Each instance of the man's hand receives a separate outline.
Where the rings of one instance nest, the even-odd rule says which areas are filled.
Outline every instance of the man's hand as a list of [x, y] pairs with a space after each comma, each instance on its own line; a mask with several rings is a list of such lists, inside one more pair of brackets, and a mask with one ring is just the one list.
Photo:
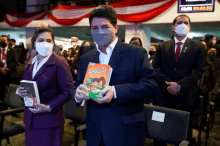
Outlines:
[[208, 52], [209, 54], [212, 50], [216, 55], [217, 53], [215, 48], [211, 48]]
[[5, 67], [1, 67], [3, 68], [0, 68], [0, 73], [4, 75], [6, 75], [6, 72]]
[[109, 86], [107, 87], [100, 92], [100, 95], [103, 96], [102, 99], [96, 99], [92, 98], [92, 100], [100, 104], [106, 103], [110, 103], [114, 96], [114, 90], [112, 86]]
[[170, 86], [167, 87], [168, 92], [173, 95], [177, 95], [180, 91], [179, 86], [176, 82], [169, 82], [165, 81], [166, 84]]
[[35, 104], [35, 108], [29, 108], [29, 110], [33, 113], [38, 113], [49, 112], [47, 105], [43, 104]]
[[72, 61], [75, 59], [73, 57], [69, 59]]
[[77, 100], [78, 101], [88, 100], [91, 98], [87, 97], [90, 95], [86, 92], [84, 91], [88, 91], [88, 89], [85, 85], [81, 84], [77, 89], [76, 92], [75, 97]]

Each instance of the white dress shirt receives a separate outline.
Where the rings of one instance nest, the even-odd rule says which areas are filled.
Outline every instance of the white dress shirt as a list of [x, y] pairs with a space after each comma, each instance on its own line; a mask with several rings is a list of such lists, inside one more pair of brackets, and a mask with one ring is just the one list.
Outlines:
[[[1, 60], [4, 64], [5, 62], [4, 67], [6, 68], [7, 67], [6, 56], [5, 59], [6, 60], [2, 60], [2, 56], [3, 48], [1, 48]], [[5, 57], [7, 53], [8, 48], [6, 45], [5, 50]]]
[[177, 40], [175, 36], [174, 38], [175, 42], [175, 52], [176, 54], [177, 45], [178, 47], [177, 43], [179, 42], [183, 43], [180, 45], [180, 54], [181, 52], [187, 38], [187, 36], [181, 41]]
[[44, 58], [39, 64], [38, 66], [38, 55], [35, 56], [32, 61], [32, 64], [34, 64], [32, 75], [32, 80], [36, 74], [43, 65], [47, 62], [49, 58], [52, 54], [54, 52], [51, 52], [51, 54]]

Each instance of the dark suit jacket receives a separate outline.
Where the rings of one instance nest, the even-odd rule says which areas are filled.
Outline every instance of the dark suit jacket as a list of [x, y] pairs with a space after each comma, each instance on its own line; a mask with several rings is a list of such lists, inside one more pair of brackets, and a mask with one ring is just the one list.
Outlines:
[[71, 98], [70, 95], [70, 91], [73, 86], [73, 81], [69, 66], [65, 59], [58, 56], [54, 53], [53, 53], [45, 64], [39, 69], [34, 78], [33, 80], [32, 78], [32, 74], [33, 68], [32, 59], [28, 62], [24, 73], [24, 78], [22, 79], [27, 80], [36, 81], [38, 87], [41, 103], [46, 105], [48, 104], [51, 106], [52, 110], [50, 113], [48, 112], [36, 114], [32, 113], [26, 106], [25, 108], [24, 115], [24, 119], [25, 127], [30, 128], [30, 127], [35, 128], [45, 128], [56, 127], [60, 126], [64, 124], [64, 115], [62, 106]]
[[75, 48], [70, 48], [72, 49], [71, 56], [69, 57], [74, 57], [76, 54], [78, 50], [79, 52], [80, 46], [78, 46], [74, 49]]
[[[16, 72], [16, 66], [18, 66], [18, 58], [16, 52], [17, 51], [15, 51], [10, 47], [9, 46], [6, 54], [6, 60], [7, 68], [9, 69], [7, 73], [11, 78], [17, 78], [15, 73], [13, 72]], [[1, 55], [0, 56], [0, 65], [2, 60]], [[1, 54], [1, 48], [0, 50], [0, 54]]]
[[94, 49], [96, 49], [96, 45], [94, 44], [91, 45], [83, 48], [82, 52], [82, 56], [83, 55], [93, 50]]
[[[109, 64], [113, 69], [113, 70], [109, 86], [110, 85], [115, 87], [117, 99], [113, 99], [110, 103], [101, 104], [101, 105], [90, 99], [87, 103], [86, 126], [86, 137], [88, 146], [98, 146], [100, 142], [102, 134], [106, 146], [123, 146], [121, 145], [132, 146], [137, 145], [139, 146], [144, 145], [145, 134], [144, 129], [144, 123], [145, 119], [144, 114], [144, 104], [143, 100], [149, 96], [155, 95], [157, 91], [157, 85], [155, 80], [154, 71], [150, 65], [148, 59], [146, 50], [142, 48], [136, 46], [123, 43], [119, 40], [116, 45], [113, 51], [110, 59]], [[93, 50], [86, 54], [81, 57], [78, 70], [78, 76], [71, 94], [74, 100], [75, 91], [79, 85], [83, 83], [84, 78], [89, 62], [99, 63], [99, 54], [97, 49], [93, 49]]]
[[[205, 57], [205, 50], [203, 45], [193, 41], [189, 39], [187, 39], [182, 49], [182, 51], [176, 64], [175, 59], [175, 41], [173, 40], [168, 41], [161, 44], [159, 44], [154, 57], [153, 66], [154, 67], [159, 87], [159, 92], [154, 99], [154, 104], [165, 107], [172, 108], [174, 107], [186, 111], [193, 111], [196, 107], [201, 108], [198, 107], [200, 99], [199, 100], [198, 92], [199, 88], [198, 87], [198, 80], [200, 80], [204, 71], [206, 62]], [[165, 81], [171, 82], [177, 82], [181, 87], [181, 94], [174, 96], [169, 93], [166, 88], [169, 87], [165, 83]]]

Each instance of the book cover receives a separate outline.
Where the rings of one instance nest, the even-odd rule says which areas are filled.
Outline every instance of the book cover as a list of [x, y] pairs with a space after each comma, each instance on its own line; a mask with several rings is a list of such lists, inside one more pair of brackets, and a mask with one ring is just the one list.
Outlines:
[[40, 104], [40, 100], [39, 96], [38, 89], [36, 81], [34, 81], [22, 80], [21, 82], [20, 80], [20, 85], [25, 88], [25, 91], [26, 89], [28, 94], [27, 97], [24, 98], [24, 102], [25, 106], [29, 107], [33, 107], [31, 108], [35, 107], [35, 103], [36, 103]]
[[103, 97], [99, 95], [101, 91], [102, 90], [109, 85], [110, 78], [112, 73], [112, 69], [109, 65], [94, 63], [90, 62], [87, 69], [83, 84], [87, 86], [88, 90], [89, 97], [92, 98], [96, 98], [100, 99]]

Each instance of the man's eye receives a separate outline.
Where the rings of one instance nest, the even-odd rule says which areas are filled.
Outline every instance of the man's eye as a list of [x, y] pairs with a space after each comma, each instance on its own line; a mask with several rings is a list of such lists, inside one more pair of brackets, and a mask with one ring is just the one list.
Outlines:
[[188, 25], [188, 22], [185, 22], [186, 25]]

